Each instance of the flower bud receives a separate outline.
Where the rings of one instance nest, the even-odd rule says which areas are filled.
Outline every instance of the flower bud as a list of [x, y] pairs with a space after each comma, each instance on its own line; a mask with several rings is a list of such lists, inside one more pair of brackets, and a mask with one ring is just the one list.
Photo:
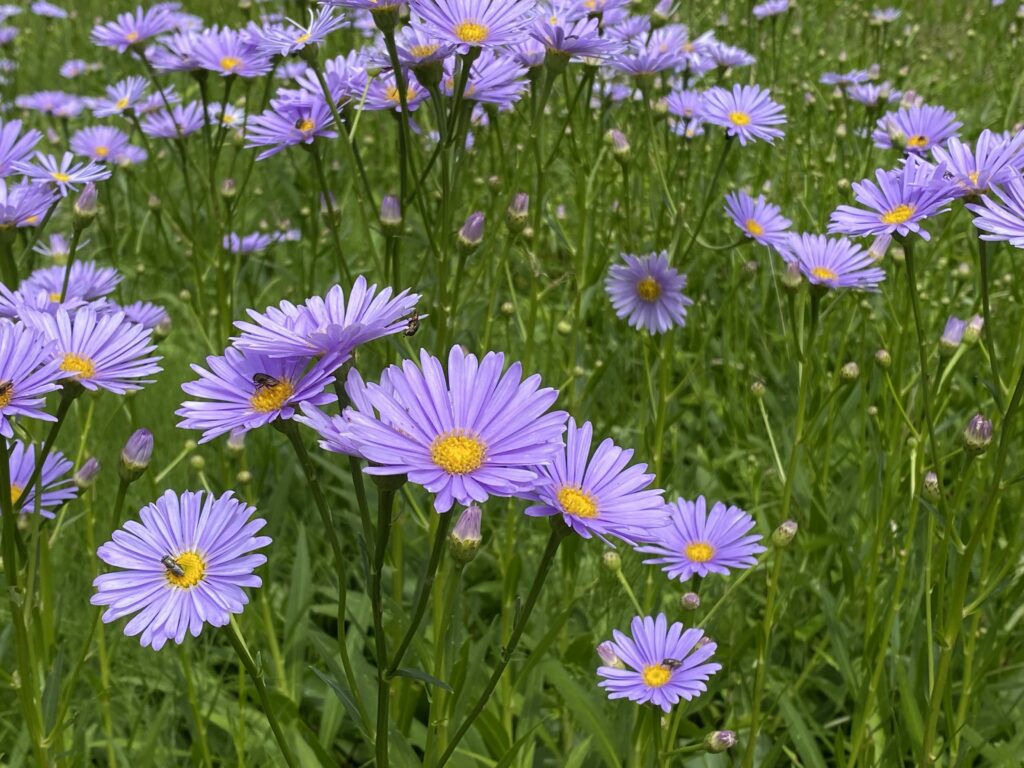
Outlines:
[[483, 239], [484, 233], [485, 216], [483, 212], [477, 211], [470, 214], [458, 234], [458, 243], [461, 249], [465, 252], [471, 251], [480, 245]]
[[147, 199], [147, 205], [150, 210], [155, 211], [159, 211], [162, 206], [162, 202], [160, 198], [156, 195], [150, 194]]
[[782, 275], [781, 280], [785, 288], [791, 291], [795, 291], [800, 288], [804, 281], [798, 265], [795, 263], [789, 263]]
[[157, 338], [166, 338], [170, 333], [172, 326], [172, 321], [169, 314], [165, 313], [159, 320], [154, 328], [154, 333]]
[[152, 433], [148, 430], [143, 428], [135, 431], [126, 442], [121, 453], [119, 470], [121, 478], [129, 483], [139, 478], [145, 472], [151, 461], [154, 445], [154, 439]]
[[618, 162], [623, 163], [628, 162], [631, 157], [631, 146], [625, 134], [616, 129], [610, 129], [605, 135], [605, 141], [611, 148], [613, 156]]
[[984, 453], [992, 442], [993, 428], [992, 421], [977, 413], [968, 423], [964, 430], [963, 436], [965, 449], [971, 454], [976, 456]]
[[701, 605], [701, 601], [699, 595], [694, 592], [686, 592], [680, 598], [680, 606], [683, 611], [696, 611]]
[[970, 318], [965, 327], [962, 339], [964, 343], [973, 344], [979, 340], [984, 326], [984, 318], [979, 315], [975, 315]]
[[890, 353], [885, 349], [878, 349], [875, 354], [875, 361], [882, 369], [887, 369], [891, 366], [892, 360]]
[[764, 397], [766, 390], [764, 382], [758, 379], [751, 383], [750, 388], [751, 394], [756, 398], [760, 399]]
[[74, 226], [78, 231], [82, 230], [89, 226], [96, 217], [98, 213], [98, 193], [96, 185], [91, 182], [87, 182], [75, 202], [73, 207], [74, 217]]
[[611, 641], [604, 641], [597, 646], [596, 650], [603, 664], [607, 666], [619, 669], [625, 669], [625, 665], [619, 658], [616, 653], [614, 645]]
[[526, 226], [529, 214], [529, 196], [525, 193], [520, 192], [516, 194], [508, 208], [506, 214], [506, 224], [513, 233], [521, 233]]
[[778, 526], [778, 527], [773, 533], [771, 538], [773, 545], [779, 548], [785, 548], [789, 546], [795, 537], [798, 530], [798, 525], [796, 521], [792, 520], [786, 520]]
[[235, 455], [239, 455], [244, 452], [245, 446], [246, 429], [241, 427], [237, 427], [232, 429], [227, 440], [226, 446], [229, 453]]
[[860, 374], [860, 370], [858, 364], [852, 361], [844, 364], [840, 370], [840, 376], [843, 381], [850, 382], [857, 380]]
[[454, 561], [463, 566], [473, 560], [480, 546], [482, 538], [481, 531], [482, 510], [479, 506], [471, 505], [464, 510], [449, 535], [449, 552]]
[[101, 468], [99, 461], [94, 457], [90, 457], [78, 470], [74, 476], [74, 483], [77, 488], [81, 489], [85, 489], [92, 486]]
[[607, 550], [603, 555], [603, 562], [606, 568], [613, 573], [621, 571], [622, 566], [621, 557], [615, 550]]
[[967, 322], [951, 315], [947, 320], [943, 333], [940, 339], [940, 351], [950, 353], [956, 350], [960, 345], [962, 341], [966, 330]]
[[937, 475], [934, 471], [930, 471], [925, 474], [923, 481], [923, 494], [926, 499], [932, 502], [937, 502], [942, 494]]
[[704, 747], [707, 752], [714, 753], [721, 753], [730, 749], [736, 745], [737, 741], [737, 737], [735, 732], [728, 730], [723, 730], [719, 731], [713, 731], [707, 734], [704, 740]]
[[560, 320], [556, 325], [556, 332], [561, 335], [565, 336], [569, 335], [572, 331], [573, 327], [571, 323], [565, 320]]
[[247, 470], [240, 470], [236, 476], [236, 480], [238, 484], [242, 485], [246, 485], [252, 481], [252, 477], [251, 473]]
[[868, 250], [868, 254], [876, 261], [881, 261], [887, 253], [892, 242], [892, 236], [887, 234], [882, 234], [875, 238]]
[[393, 195], [385, 195], [381, 201], [379, 218], [381, 226], [385, 233], [390, 234], [398, 234], [402, 228], [402, 214], [399, 201], [397, 197]]
[[205, 469], [205, 458], [201, 455], [197, 454], [190, 457], [189, 462], [190, 467], [199, 473]]
[[232, 178], [226, 178], [221, 182], [220, 191], [221, 196], [225, 199], [231, 199], [235, 197], [237, 193], [237, 186], [235, 180]]

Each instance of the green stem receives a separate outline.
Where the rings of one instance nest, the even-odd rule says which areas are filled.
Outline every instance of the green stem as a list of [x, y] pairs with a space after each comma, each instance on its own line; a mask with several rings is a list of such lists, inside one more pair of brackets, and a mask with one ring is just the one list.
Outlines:
[[712, 202], [720, 175], [734, 140], [726, 137], [722, 152], [707, 191], [703, 207], [692, 233], [690, 241], [683, 253], [681, 261], [685, 262], [695, 244], [700, 233]]
[[202, 765], [207, 766], [213, 765], [208, 745], [201, 707], [196, 693], [189, 650], [183, 647], [178, 648], [182, 667], [182, 671], [186, 685], [186, 692], [194, 724], [195, 733], [197, 738]]
[[[377, 768], [386, 768], [389, 764], [389, 730], [390, 678], [387, 666], [387, 647], [383, 616], [382, 582], [384, 564], [392, 520], [395, 497], [395, 489], [381, 485], [378, 489], [378, 515], [373, 566], [371, 577], [371, 598], [376, 656], [378, 689], [376, 733], [375, 744], [376, 764]], [[391, 478], [384, 478], [383, 484], [390, 482]]]
[[998, 370], [997, 358], [994, 343], [994, 328], [992, 324], [990, 304], [990, 256], [987, 242], [979, 237], [978, 242], [982, 304], [982, 312], [984, 323], [982, 334], [982, 339], [988, 355], [994, 383], [993, 391], [997, 406], [1001, 411], [1004, 406], [1004, 393], [1001, 379]]
[[752, 708], [750, 730], [747, 747], [742, 764], [745, 768], [750, 768], [753, 764], [760, 727], [761, 706], [766, 678], [768, 654], [773, 626], [775, 607], [778, 593], [783, 553], [782, 549], [776, 549], [773, 554], [773, 564], [769, 579], [767, 597], [758, 650], [758, 657], [752, 701]]
[[72, 239], [69, 248], [69, 252], [60, 295], [60, 303], [65, 301], [71, 273], [80, 239], [82, 228], [76, 225], [73, 229]]

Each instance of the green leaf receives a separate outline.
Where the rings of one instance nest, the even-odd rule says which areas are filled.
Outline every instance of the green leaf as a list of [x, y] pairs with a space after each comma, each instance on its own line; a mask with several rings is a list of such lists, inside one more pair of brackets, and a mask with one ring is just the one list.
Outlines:
[[449, 692], [453, 691], [452, 687], [443, 681], [422, 670], [406, 667], [399, 667], [395, 673], [396, 675], [420, 681], [432, 686], [439, 687]]

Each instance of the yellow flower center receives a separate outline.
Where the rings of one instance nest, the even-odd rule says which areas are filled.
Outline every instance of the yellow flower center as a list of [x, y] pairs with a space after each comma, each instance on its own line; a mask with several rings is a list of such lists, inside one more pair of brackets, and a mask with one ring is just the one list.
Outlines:
[[828, 267], [818, 266], [812, 269], [812, 274], [815, 278], [826, 281], [834, 281], [838, 279], [838, 273]]
[[294, 43], [297, 44], [301, 44], [307, 42], [311, 37], [310, 33], [304, 33], [295, 38]]
[[578, 486], [564, 486], [557, 494], [558, 501], [565, 513], [581, 518], [590, 519], [598, 517], [598, 510], [595, 498], [584, 491]]
[[168, 583], [173, 586], [185, 589], [189, 589], [195, 586], [203, 579], [206, 567], [206, 561], [194, 550], [185, 552], [173, 559], [177, 566], [184, 572], [181, 576], [177, 575], [169, 569], [165, 569], [165, 577]]
[[409, 47], [409, 51], [415, 58], [425, 58], [431, 56], [438, 50], [439, 46], [438, 44], [422, 44]]
[[15, 484], [11, 484], [10, 488], [11, 500], [12, 504], [16, 504], [20, 499], [23, 493], [24, 489], [20, 486]]
[[979, 181], [980, 175], [980, 171], [973, 171], [968, 174], [968, 178], [973, 186], [977, 186]]
[[94, 151], [97, 156], [102, 157], [107, 157], [110, 151], [108, 147], [100, 145], [96, 147]]
[[129, 97], [123, 97], [116, 102], [115, 107], [119, 110], [124, 110], [128, 105], [129, 101]]
[[928, 143], [928, 138], [923, 135], [915, 135], [908, 138], [907, 143], [907, 147], [918, 148], [925, 147]]
[[652, 688], [661, 688], [671, 680], [672, 672], [668, 667], [663, 664], [654, 664], [645, 667], [642, 674], [642, 678], [645, 685]]
[[220, 59], [219, 64], [222, 69], [229, 71], [233, 70], [240, 66], [241, 62], [241, 58], [230, 56], [225, 56]]
[[714, 547], [706, 542], [694, 542], [687, 545], [684, 550], [686, 557], [693, 562], [702, 563], [711, 560], [715, 553]]
[[733, 112], [730, 112], [728, 116], [731, 123], [736, 126], [745, 126], [751, 123], [751, 119], [749, 113], [738, 111]]
[[0, 382], [0, 409], [6, 406], [11, 402], [14, 393], [13, 388], [13, 384], [9, 381]]
[[224, 113], [221, 117], [221, 122], [225, 124], [234, 124], [237, 120], [236, 116], [228, 113]]
[[900, 204], [882, 215], [881, 219], [882, 223], [889, 225], [905, 223], [915, 214], [915, 207], [907, 204]]
[[[397, 104], [401, 104], [400, 94], [397, 88], [393, 85], [389, 85], [386, 89], [385, 94], [388, 100]], [[414, 86], [411, 85], [407, 86], [406, 99], [406, 104], [414, 100], [416, 96], [416, 92]]]
[[489, 30], [487, 26], [471, 21], [464, 21], [456, 26], [454, 32], [458, 39], [466, 43], [480, 43], [486, 40], [488, 36]]
[[661, 293], [661, 288], [657, 281], [651, 276], [647, 276], [638, 282], [636, 288], [637, 293], [641, 300], [650, 303], [656, 301], [659, 297]]
[[50, 302], [57, 303], [61, 302], [61, 294], [58, 292], [51, 292], [48, 297]]
[[262, 413], [266, 413], [281, 409], [285, 403], [294, 393], [294, 388], [291, 382], [282, 379], [271, 385], [258, 387], [256, 391], [250, 398], [250, 404], [253, 410]]
[[71, 353], [66, 353], [60, 366], [60, 370], [67, 372], [79, 378], [92, 378], [95, 374], [95, 366], [92, 360], [86, 357]]
[[306, 118], [301, 120], [296, 124], [296, 128], [303, 133], [309, 133], [313, 131], [314, 127], [314, 122], [310, 119]]
[[131, 31], [126, 34], [125, 38], [128, 42], [132, 43], [136, 42], [139, 38], [139, 32], [135, 31]]
[[479, 468], [485, 459], [486, 445], [478, 438], [461, 430], [453, 430], [434, 439], [430, 446], [430, 456], [434, 464], [449, 474], [462, 475], [468, 474]]
[[745, 227], [749, 234], [756, 236], [764, 235], [764, 229], [755, 219], [748, 219], [745, 223]]
[[67, 174], [57, 171], [53, 171], [55, 172], [51, 172], [51, 176], [55, 181], [64, 183], [70, 181], [71, 177]]

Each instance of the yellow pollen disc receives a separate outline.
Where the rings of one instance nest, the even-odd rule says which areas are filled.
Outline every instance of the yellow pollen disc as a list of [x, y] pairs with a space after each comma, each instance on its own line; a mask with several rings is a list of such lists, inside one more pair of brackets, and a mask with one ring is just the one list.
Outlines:
[[682, 45], [682, 50], [687, 53], [691, 53], [694, 52], [695, 48], [694, 44], [690, 41], [688, 41]]
[[812, 269], [812, 275], [820, 280], [829, 281], [834, 281], [838, 279], [838, 273], [831, 269], [823, 266], [819, 266]]
[[657, 281], [652, 276], [647, 276], [638, 282], [636, 288], [637, 293], [640, 299], [649, 303], [656, 301], [659, 297], [661, 293], [661, 288]]
[[11, 484], [10, 489], [11, 496], [11, 500], [12, 504], [16, 504], [20, 499], [23, 493], [23, 488], [15, 484]]
[[50, 302], [59, 303], [61, 300], [61, 294], [58, 292], [51, 292], [48, 297]]
[[578, 486], [564, 486], [557, 494], [557, 498], [564, 512], [573, 516], [588, 519], [598, 518], [598, 510], [595, 498], [584, 491]]
[[237, 118], [233, 115], [225, 113], [221, 117], [221, 122], [225, 124], [233, 124], [236, 122]]
[[128, 97], [123, 97], [117, 101], [115, 106], [119, 110], [124, 110], [128, 105], [129, 101]]
[[430, 456], [434, 464], [449, 474], [462, 475], [471, 473], [480, 467], [484, 461], [486, 446], [479, 438], [460, 430], [455, 430], [434, 439], [430, 446]]
[[[390, 84], [386, 89], [385, 94], [387, 99], [397, 104], [401, 104], [400, 94], [397, 88]], [[411, 85], [407, 86], [406, 101], [408, 103], [414, 100], [416, 95], [415, 88]]]
[[907, 147], [920, 148], [926, 146], [928, 143], [928, 138], [923, 135], [913, 135], [907, 141]]
[[489, 30], [487, 26], [471, 21], [464, 21], [457, 25], [454, 31], [458, 39], [466, 43], [480, 43], [485, 41], [489, 35]]
[[185, 589], [190, 589], [202, 581], [205, 571], [206, 563], [196, 551], [187, 551], [174, 558], [174, 562], [185, 572], [180, 577], [165, 568], [165, 576], [169, 584]]
[[95, 154], [100, 157], [107, 157], [110, 151], [108, 147], [104, 146], [97, 146], [95, 149]]
[[0, 394], [0, 408], [7, 406], [12, 400], [14, 392], [13, 385], [9, 384], [7, 385]]
[[438, 50], [439, 46], [438, 44], [424, 44], [420, 45], [415, 45], [410, 47], [409, 51], [415, 58], [425, 58], [431, 56]]
[[596, 9], [596, 0], [585, 0], [583, 6], [590, 10]]
[[295, 38], [294, 43], [297, 44], [301, 44], [306, 42], [310, 39], [311, 35], [309, 33], [305, 33]]
[[980, 175], [980, 171], [973, 171], [968, 174], [968, 178], [973, 186], [977, 186], [979, 181]]
[[60, 366], [60, 370], [70, 373], [79, 378], [92, 378], [95, 374], [95, 367], [93, 361], [88, 358], [72, 353], [66, 353]]
[[220, 59], [219, 64], [222, 69], [230, 71], [235, 69], [240, 66], [242, 60], [237, 57], [229, 56], [225, 56]]
[[732, 124], [738, 126], [745, 126], [751, 123], [751, 119], [748, 113], [739, 111], [729, 112], [729, 119]]
[[662, 664], [654, 664], [645, 667], [642, 674], [642, 678], [645, 685], [652, 688], [659, 688], [664, 686], [670, 681], [672, 673], [670, 669]]
[[126, 34], [125, 39], [129, 42], [133, 43], [138, 40], [140, 34], [136, 31], [132, 31]]
[[900, 204], [882, 215], [881, 219], [882, 223], [889, 225], [905, 223], [915, 214], [915, 207], [907, 204]]
[[686, 557], [693, 562], [702, 563], [711, 560], [715, 553], [714, 547], [705, 542], [694, 542], [687, 545], [684, 550]]
[[70, 181], [71, 177], [64, 173], [56, 171], [51, 172], [51, 176], [55, 181], [60, 182], [66, 182]]
[[754, 236], [759, 236], [764, 233], [764, 229], [755, 219], [748, 219], [745, 223], [745, 227], [748, 232], [749, 233]]
[[254, 411], [264, 413], [279, 410], [294, 393], [294, 386], [288, 381], [283, 379], [272, 385], [259, 387], [250, 399], [250, 404]]
[[311, 132], [314, 128], [314, 122], [308, 118], [302, 120], [296, 124], [296, 128], [303, 133], [307, 133]]
[[33, 216], [26, 217], [24, 221], [29, 224], [34, 224], [38, 222], [39, 221], [39, 217], [35, 215], [31, 215]]

